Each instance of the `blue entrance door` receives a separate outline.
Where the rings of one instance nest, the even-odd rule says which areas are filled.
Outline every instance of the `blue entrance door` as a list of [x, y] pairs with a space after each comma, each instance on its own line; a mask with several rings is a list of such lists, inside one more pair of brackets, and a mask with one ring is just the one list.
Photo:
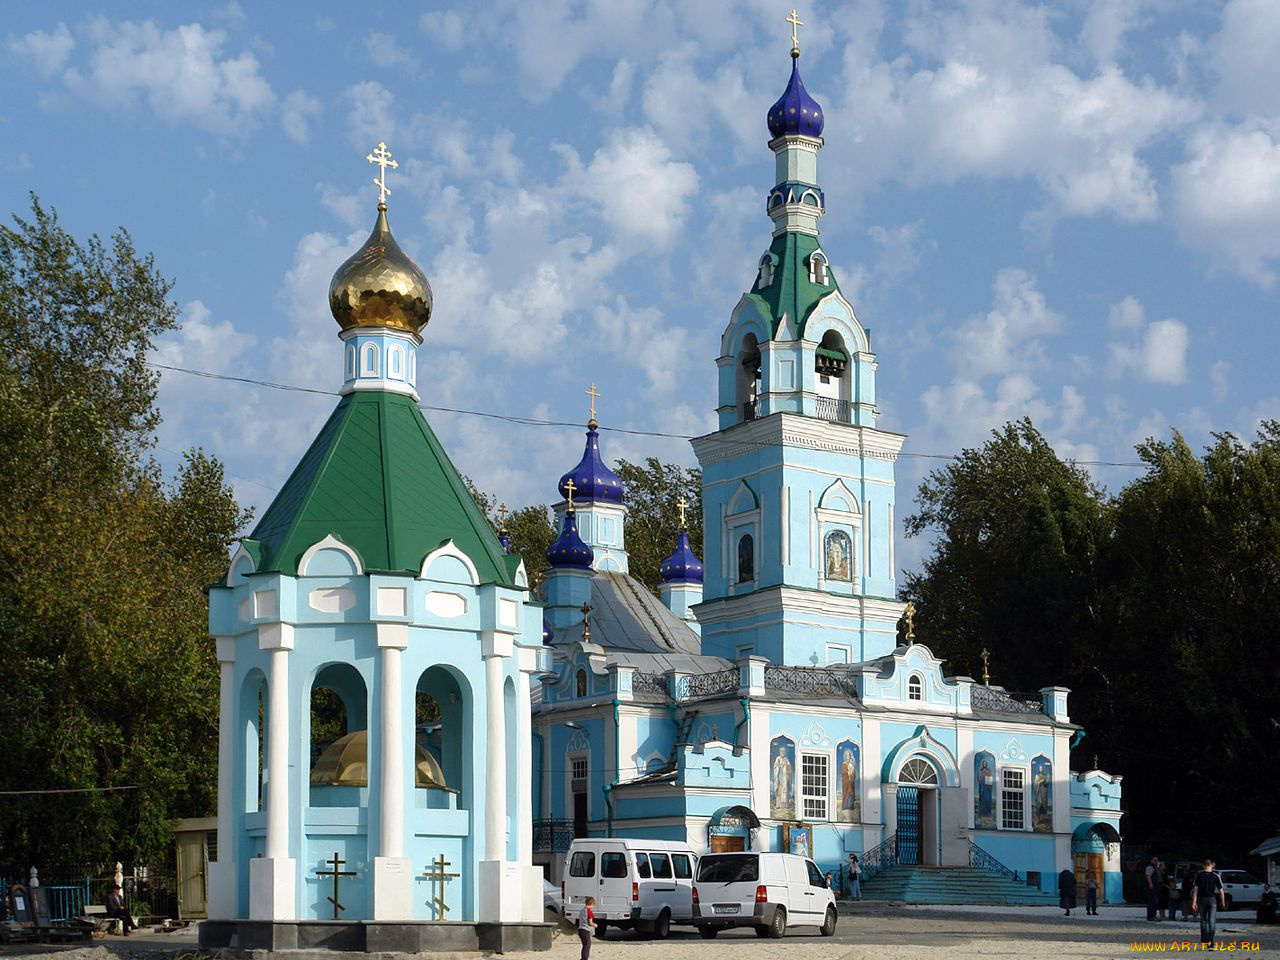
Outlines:
[[899, 785], [897, 792], [897, 863], [915, 865], [921, 863], [920, 810], [919, 790], [916, 786]]

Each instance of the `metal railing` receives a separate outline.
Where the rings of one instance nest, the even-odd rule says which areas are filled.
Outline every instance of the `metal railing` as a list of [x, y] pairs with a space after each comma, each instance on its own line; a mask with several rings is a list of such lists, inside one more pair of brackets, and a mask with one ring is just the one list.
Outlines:
[[686, 696], [690, 698], [711, 696], [736, 691], [739, 686], [739, 671], [737, 667], [698, 675], [689, 676], [686, 686]]
[[745, 422], [753, 421], [757, 418], [759, 410], [758, 405], [758, 400], [749, 400], [742, 403], [742, 421]]
[[983, 869], [1015, 881], [1019, 880], [1017, 872], [1010, 869], [970, 839], [966, 838], [969, 849], [969, 866]]
[[884, 870], [897, 864], [897, 837], [896, 832], [880, 844], [863, 854], [860, 860], [861, 872], [860, 881], [865, 882]]
[[766, 666], [764, 678], [766, 689], [809, 694], [822, 694], [856, 699], [856, 687], [853, 675], [848, 672], [814, 667], [776, 666]]
[[971, 706], [976, 709], [983, 709], [995, 712], [1031, 714], [1043, 714], [1043, 703], [1039, 698], [1031, 699], [1029, 694], [1020, 694], [1012, 693], [988, 686], [974, 684], [971, 690]]
[[850, 401], [820, 396], [816, 398], [815, 414], [817, 418], [833, 422], [852, 423], [852, 405]]
[[558, 819], [534, 820], [533, 827], [533, 848], [535, 852], [560, 852], [568, 850], [574, 837], [574, 824], [572, 820]]
[[665, 697], [669, 696], [669, 689], [667, 677], [663, 674], [637, 673], [633, 675], [632, 686], [632, 694], [646, 694], [657, 695]]

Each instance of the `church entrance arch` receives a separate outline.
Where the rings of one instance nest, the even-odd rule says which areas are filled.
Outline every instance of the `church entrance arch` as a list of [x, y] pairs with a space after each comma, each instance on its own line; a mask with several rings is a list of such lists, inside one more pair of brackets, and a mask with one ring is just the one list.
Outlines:
[[750, 808], [742, 805], [732, 805], [719, 808], [711, 817], [707, 826], [707, 842], [710, 853], [738, 852], [754, 848], [756, 835], [760, 827], [760, 821]]
[[929, 760], [921, 756], [914, 756], [907, 759], [899, 770], [896, 795], [897, 861], [906, 865], [937, 864], [938, 810], [939, 775], [937, 770]]

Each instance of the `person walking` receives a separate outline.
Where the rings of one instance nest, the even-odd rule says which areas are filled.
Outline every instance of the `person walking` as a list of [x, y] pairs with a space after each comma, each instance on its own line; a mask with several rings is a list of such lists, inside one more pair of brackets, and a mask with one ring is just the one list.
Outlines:
[[1173, 920], [1172, 914], [1168, 912], [1170, 895], [1168, 882], [1166, 882], [1167, 866], [1164, 862], [1159, 862], [1160, 878], [1158, 887], [1157, 916], [1157, 921], [1164, 921], [1168, 913], [1168, 919]]
[[1097, 902], [1098, 884], [1094, 875], [1090, 873], [1087, 878], [1086, 883], [1086, 911], [1087, 915], [1097, 916]]
[[581, 960], [589, 960], [595, 920], [593, 908], [596, 902], [594, 897], [587, 896], [579, 913], [577, 924], [578, 934], [582, 944], [581, 955]]
[[1058, 886], [1060, 902], [1060, 907], [1064, 909], [1064, 915], [1069, 917], [1072, 909], [1076, 907], [1076, 880], [1073, 871], [1065, 867], [1058, 875]]
[[1158, 857], [1152, 856], [1149, 863], [1144, 872], [1144, 890], [1147, 906], [1147, 921], [1157, 921], [1157, 913], [1159, 902], [1160, 891], [1163, 879], [1159, 864]]
[[1225, 891], [1221, 878], [1214, 870], [1215, 862], [1211, 859], [1206, 859], [1203, 863], [1203, 868], [1197, 875], [1192, 887], [1191, 909], [1199, 915], [1201, 934], [1201, 944], [1211, 946], [1215, 943], [1216, 927], [1216, 914], [1220, 905], [1225, 910]]
[[1195, 873], [1191, 869], [1187, 869], [1183, 878], [1180, 890], [1180, 900], [1183, 919], [1190, 917], [1194, 912], [1191, 908], [1191, 897], [1192, 889], [1195, 877]]
[[860, 879], [861, 869], [859, 859], [856, 853], [850, 853], [848, 873], [849, 877], [850, 898], [858, 902], [861, 898]]
[[131, 915], [128, 910], [125, 902], [120, 884], [113, 884], [107, 898], [106, 905], [106, 913], [109, 918], [118, 919], [122, 924], [123, 935], [128, 937], [131, 931], [136, 926]]

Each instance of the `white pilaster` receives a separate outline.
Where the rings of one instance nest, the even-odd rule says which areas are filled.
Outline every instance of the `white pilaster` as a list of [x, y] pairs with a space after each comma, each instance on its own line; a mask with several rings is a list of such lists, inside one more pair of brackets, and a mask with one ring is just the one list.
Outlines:
[[503, 684], [503, 657], [496, 655], [486, 655], [484, 659], [486, 679], [486, 779], [485, 860], [505, 860], [506, 840], [506, 753]]
[[217, 827], [217, 860], [208, 864], [207, 912], [210, 919], [231, 919], [234, 915], [236, 899], [234, 860], [234, 741], [235, 714], [234, 675], [235, 643], [232, 637], [217, 637], [216, 650], [220, 673], [219, 745]]
[[259, 626], [259, 648], [270, 650], [268, 685], [267, 744], [267, 764], [266, 857], [250, 860], [250, 919], [291, 920], [296, 919], [296, 863], [289, 855], [289, 681], [289, 659], [293, 646], [293, 626], [284, 622]]
[[516, 712], [518, 747], [517, 768], [518, 774], [516, 827], [518, 839], [519, 863], [526, 865], [532, 865], [533, 849], [532, 835], [533, 823], [532, 744], [532, 720], [530, 686], [536, 667], [536, 651], [528, 649], [518, 650], [520, 673], [516, 688]]
[[373, 858], [373, 912], [375, 921], [407, 920], [412, 918], [412, 870], [410, 860], [404, 856], [405, 782], [406, 749], [402, 685], [402, 651], [407, 645], [407, 626], [399, 623], [378, 623], [377, 639], [381, 657], [381, 676], [379, 814], [380, 854]]

